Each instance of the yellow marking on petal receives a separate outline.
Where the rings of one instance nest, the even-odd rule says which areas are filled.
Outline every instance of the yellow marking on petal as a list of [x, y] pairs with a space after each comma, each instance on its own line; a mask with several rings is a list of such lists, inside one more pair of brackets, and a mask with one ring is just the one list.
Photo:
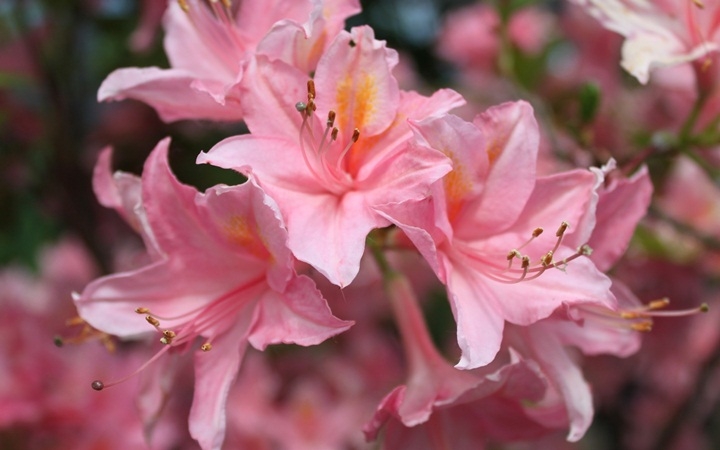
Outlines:
[[463, 165], [451, 151], [444, 149], [443, 152], [447, 157], [451, 159], [454, 168], [443, 178], [449, 219], [452, 221], [460, 211], [464, 203], [465, 196], [472, 190], [472, 183]]
[[499, 157], [503, 150], [502, 146], [501, 146], [497, 140], [493, 140], [488, 146], [487, 151], [488, 159], [491, 167]]
[[[374, 75], [363, 72], [355, 78], [348, 74], [338, 85], [336, 94], [337, 112], [340, 119], [340, 129], [345, 130], [352, 128], [359, 128], [362, 134], [364, 126], [372, 120], [375, 110], [374, 103], [377, 99], [378, 89]], [[352, 122], [348, 123], [351, 118]]]
[[258, 232], [249, 225], [247, 219], [244, 217], [234, 215], [229, 218], [228, 222], [224, 224], [223, 228], [229, 241], [246, 249], [252, 254], [263, 259], [272, 259], [272, 255], [268, 251], [263, 238]]

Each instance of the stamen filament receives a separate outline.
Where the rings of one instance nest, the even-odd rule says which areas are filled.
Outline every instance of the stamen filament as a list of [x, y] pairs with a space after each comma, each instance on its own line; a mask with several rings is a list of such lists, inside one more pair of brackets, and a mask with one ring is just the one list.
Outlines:
[[99, 391], [113, 386], [121, 383], [129, 379], [138, 374], [154, 362], [161, 356], [169, 350], [170, 346], [164, 346], [161, 350], [157, 352], [154, 356], [147, 361], [137, 369], [128, 375], [124, 377], [114, 381], [107, 383], [105, 383], [100, 380], [94, 380], [91, 384], [91, 386], [94, 390]]

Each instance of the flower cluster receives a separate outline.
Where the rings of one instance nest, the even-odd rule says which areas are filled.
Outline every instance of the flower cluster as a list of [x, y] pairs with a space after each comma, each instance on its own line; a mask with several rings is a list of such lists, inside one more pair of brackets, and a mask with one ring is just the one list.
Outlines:
[[[103, 413], [108, 396], [127, 402], [128, 380], [140, 379], [139, 417], [126, 436], [74, 444], [78, 449], [150, 444], [167, 448], [190, 444], [174, 416], [189, 417], [187, 432], [200, 448], [317, 449], [366, 448], [403, 449], [472, 449], [515, 441], [541, 442], [561, 435], [568, 443], [581, 440], [592, 424], [595, 409], [591, 384], [604, 385], [584, 374], [582, 355], [633, 356], [656, 317], [692, 315], [709, 309], [694, 298], [685, 310], [668, 310], [665, 295], [645, 296], [627, 264], [648, 264], [647, 259], [622, 260], [655, 195], [646, 160], [661, 153], [679, 161], [662, 172], [669, 178], [645, 231], [670, 245], [675, 236], [663, 224], [685, 220], [712, 240], [719, 220], [712, 181], [690, 198], [679, 187], [716, 170], [717, 156], [700, 156], [686, 149], [720, 144], [715, 94], [720, 8], [696, 1], [571, 0], [562, 16], [540, 8], [480, 5], [449, 17], [436, 51], [462, 71], [456, 89], [431, 89], [408, 77], [407, 61], [368, 25], [348, 26], [345, 20], [361, 12], [358, 0], [170, 0], [162, 20], [167, 67], [118, 68], [103, 80], [96, 97], [102, 102], [132, 99], [150, 106], [164, 123], [201, 123], [226, 133], [206, 148], [192, 148], [196, 171], [210, 166], [231, 171], [240, 182], [197, 187], [175, 170], [174, 151], [184, 140], [163, 136], [146, 158], [140, 175], [114, 168], [122, 152], [107, 146], [98, 153], [91, 184], [99, 204], [114, 210], [143, 242], [102, 277], [82, 273], [72, 296], [77, 315], [55, 342], [60, 345], [100, 340], [85, 386], [98, 391], [86, 408]], [[560, 86], [598, 70], [614, 70], [618, 56], [585, 52], [611, 37], [596, 24], [571, 52], [557, 44], [559, 29], [570, 37], [590, 19], [623, 36], [621, 65], [640, 82], [674, 86], [673, 95], [630, 93], [615, 77], [598, 78], [602, 92], [639, 100], [621, 114], [643, 116], [636, 124], [664, 123], [665, 130], [647, 136], [648, 151], [608, 150], [622, 141], [621, 122], [601, 101], [597, 85], [581, 85], [576, 104], [563, 103]], [[23, 396], [0, 392], [1, 423], [56, 423]], [[44, 305], [35, 312], [22, 309], [22, 295], [7, 301], [8, 321], [47, 321], [58, 308]], [[541, 59], [548, 69], [541, 88], [520, 67]], [[660, 103], [683, 113], [652, 121]], [[134, 45], [150, 40], [152, 20], [147, 17]], [[6, 378], [34, 370], [26, 361]], [[32, 398], [44, 396], [38, 382], [29, 384]], [[703, 259], [705, 271], [717, 271], [716, 261]], [[534, 89], [557, 103], [542, 104]], [[313, 348], [293, 350], [279, 343]], [[68, 414], [54, 404], [53, 414]]]

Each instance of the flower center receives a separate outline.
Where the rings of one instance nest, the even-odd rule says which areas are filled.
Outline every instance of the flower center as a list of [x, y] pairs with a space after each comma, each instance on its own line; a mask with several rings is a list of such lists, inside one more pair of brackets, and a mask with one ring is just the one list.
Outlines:
[[308, 80], [307, 85], [307, 102], [298, 102], [295, 106], [300, 113], [302, 118], [299, 138], [302, 155], [307, 168], [325, 189], [336, 194], [342, 194], [352, 187], [353, 183], [352, 176], [345, 170], [344, 161], [350, 150], [358, 140], [360, 135], [359, 129], [355, 128], [347, 143], [341, 149], [333, 144], [337, 141], [339, 130], [335, 125], [336, 117], [336, 111], [329, 110], [323, 134], [320, 140], [317, 139], [313, 130], [318, 119], [313, 115], [317, 108], [315, 101], [315, 86], [313, 80]]

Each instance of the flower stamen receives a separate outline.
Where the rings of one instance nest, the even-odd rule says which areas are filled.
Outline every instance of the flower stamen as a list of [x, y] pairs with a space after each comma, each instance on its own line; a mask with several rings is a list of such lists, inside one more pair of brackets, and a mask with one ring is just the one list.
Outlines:
[[[582, 256], [589, 256], [593, 250], [586, 244], [581, 246], [572, 254], [559, 261], [554, 260], [569, 226], [568, 222], [562, 221], [555, 234], [556, 240], [553, 247], [538, 258], [537, 263], [533, 264], [530, 256], [522, 253], [520, 250], [526, 247], [543, 233], [543, 228], [538, 227], [533, 230], [529, 239], [519, 246], [510, 250], [505, 257], [507, 265], [502, 267], [480, 256], [470, 248], [466, 253], [470, 258], [483, 264], [489, 270], [482, 270], [485, 275], [498, 282], [510, 284], [531, 281], [538, 278], [549, 269], [556, 269], [564, 271], [570, 262]], [[513, 268], [513, 263], [516, 258], [521, 261], [520, 268]]]

